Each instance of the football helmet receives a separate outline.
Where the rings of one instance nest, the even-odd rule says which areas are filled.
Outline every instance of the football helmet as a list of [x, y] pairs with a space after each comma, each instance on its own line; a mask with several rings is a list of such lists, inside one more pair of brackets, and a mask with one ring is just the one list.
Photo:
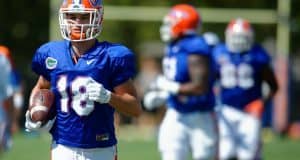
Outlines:
[[250, 50], [251, 46], [252, 47], [254, 39], [254, 33], [251, 25], [247, 20], [240, 18], [236, 18], [238, 19], [231, 20], [226, 29], [225, 33], [225, 37], [226, 45], [231, 52], [236, 53], [241, 53]]
[[197, 11], [193, 6], [185, 4], [178, 4], [171, 8], [171, 9], [167, 15], [163, 18], [163, 22], [160, 28], [160, 34], [162, 41], [167, 42], [168, 42], [182, 36], [183, 35], [192, 34], [196, 32], [201, 23], [200, 16]]
[[96, 38], [100, 34], [102, 29], [103, 15], [103, 9], [102, 0], [64, 0], [60, 8], [59, 13], [59, 21], [61, 33], [62, 37], [67, 40], [74, 41], [85, 41]]

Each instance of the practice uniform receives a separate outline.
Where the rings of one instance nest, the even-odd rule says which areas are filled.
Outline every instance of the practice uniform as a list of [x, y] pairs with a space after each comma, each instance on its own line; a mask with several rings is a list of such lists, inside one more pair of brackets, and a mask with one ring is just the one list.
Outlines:
[[[22, 89], [21, 76], [17, 69], [16, 68], [15, 64], [12, 58], [11, 52], [10, 51], [6, 46], [0, 45], [0, 55], [4, 55], [8, 60], [11, 66], [10, 79], [12, 85], [13, 93], [13, 106], [18, 110], [21, 110], [24, 105], [24, 97], [22, 93]], [[19, 111], [15, 111], [17, 112]]]
[[[97, 42], [94, 46], [78, 59], [78, 61], [75, 65], [72, 60], [72, 54], [71, 43], [68, 41], [57, 41], [47, 43], [41, 46], [33, 57], [32, 66], [33, 71], [47, 79], [51, 84], [51, 89], [55, 95], [55, 102], [53, 106], [56, 117], [55, 123], [50, 131], [53, 139], [52, 152], [65, 152], [65, 154], [55, 154], [57, 155], [72, 156], [63, 148], [66, 146], [75, 150], [82, 149], [99, 149], [108, 148], [109, 156], [116, 152], [114, 147], [117, 143], [114, 125], [114, 108], [107, 104], [102, 104], [88, 100], [85, 85], [92, 79], [103, 85], [108, 90], [113, 92], [113, 88], [125, 82], [134, 76], [136, 72], [135, 67], [135, 61], [133, 53], [123, 45], [106, 42]], [[113, 159], [111, 157], [107, 159]]]
[[[215, 103], [214, 100], [214, 95], [212, 89], [212, 82], [210, 82], [208, 92], [201, 95], [189, 96], [177, 94], [170, 94], [167, 100], [167, 110], [159, 131], [159, 148], [163, 156], [174, 155], [174, 151], [177, 155], [177, 157], [171, 157], [167, 158], [165, 157], [162, 159], [186, 159], [186, 156], [190, 149], [192, 150], [194, 160], [200, 157], [205, 157], [210, 160], [215, 155], [217, 146], [217, 138], [216, 125], [213, 112]], [[188, 68], [188, 56], [194, 54], [210, 57], [210, 49], [202, 37], [195, 35], [187, 35], [176, 41], [174, 41], [167, 45], [165, 55], [163, 59], [163, 74], [169, 79], [179, 83], [183, 83], [191, 81]]]
[[220, 157], [225, 159], [235, 155], [242, 159], [251, 159], [254, 157], [258, 158], [260, 146], [260, 137], [261, 123], [259, 119], [246, 113], [245, 110], [249, 107], [259, 108], [263, 106], [262, 99], [262, 84], [263, 80], [261, 76], [262, 69], [267, 65], [269, 65], [271, 60], [269, 56], [261, 46], [257, 44], [255, 45], [249, 50], [243, 53], [233, 53], [229, 51], [225, 44], [220, 44], [214, 49], [213, 53], [214, 67], [219, 77], [219, 82], [221, 90], [220, 95], [222, 105], [219, 109], [219, 126], [221, 138], [220, 139], [220, 145], [222, 148], [220, 151]]
[[[10, 123], [9, 118], [7, 114], [6, 107], [11, 107], [9, 106], [5, 106], [4, 107], [3, 102], [13, 94], [13, 88], [10, 77], [12, 69], [12, 67], [9, 61], [4, 55], [0, 54], [0, 63], [1, 71], [0, 78], [1, 76], [0, 87], [0, 143], [1, 147], [0, 148], [5, 149], [3, 150], [9, 149], [12, 144], [11, 143]], [[1, 53], [1, 49], [0, 51]]]

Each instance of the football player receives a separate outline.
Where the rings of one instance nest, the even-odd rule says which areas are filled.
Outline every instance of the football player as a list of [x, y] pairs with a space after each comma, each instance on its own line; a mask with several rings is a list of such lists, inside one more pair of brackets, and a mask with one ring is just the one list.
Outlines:
[[[5, 55], [1, 54], [0, 55], [0, 65], [1, 71], [0, 92], [0, 153], [10, 148], [11, 146], [11, 132], [10, 128], [13, 115], [12, 99], [13, 91], [13, 87], [11, 81], [11, 76], [12, 68], [11, 64], [9, 60]], [[1, 53], [4, 50], [0, 50]]]
[[18, 131], [20, 127], [19, 125], [19, 121], [21, 117], [22, 111], [24, 105], [24, 101], [23, 86], [21, 78], [19, 73], [12, 58], [11, 52], [10, 51], [7, 47], [2, 45], [1, 47], [0, 45], [0, 54], [3, 55], [9, 60], [10, 64], [12, 67], [11, 73], [10, 80], [12, 84], [13, 90], [13, 95], [12, 100], [13, 104], [13, 108], [12, 108], [14, 113], [12, 119], [11, 125], [12, 129], [12, 132], [16, 132]]
[[33, 95], [38, 89], [51, 89], [55, 95], [55, 99], [53, 107], [56, 113], [56, 117], [44, 125], [39, 122], [34, 123], [30, 118], [30, 114], [26, 112], [26, 128], [30, 130], [42, 130], [49, 126], [52, 137], [51, 160], [75, 160], [82, 159], [97, 160], [101, 159], [108, 160], [115, 160], [117, 155], [116, 150], [117, 139], [115, 134], [114, 119], [113, 115], [115, 110], [130, 116], [138, 116], [141, 112], [140, 102], [137, 98], [137, 94], [133, 84], [132, 79], [135, 73], [135, 57], [131, 50], [120, 44], [116, 44], [104, 41], [100, 43], [96, 38], [100, 33], [102, 29], [103, 15], [103, 6], [101, 0], [64, 0], [59, 11], [59, 19], [61, 34], [65, 40], [61, 41], [55, 41], [47, 43], [38, 48], [32, 60], [32, 70], [40, 76], [30, 95]]
[[[186, 160], [191, 150], [193, 159], [197, 160], [204, 159], [214, 159], [217, 152], [217, 137], [216, 122], [214, 116], [214, 108], [215, 104], [214, 95], [212, 89], [212, 79], [210, 71], [211, 66], [210, 61], [210, 48], [202, 36], [197, 35], [197, 31], [201, 24], [201, 19], [199, 14], [193, 6], [185, 4], [179, 4], [172, 7], [163, 20], [163, 23], [160, 29], [161, 38], [166, 44], [165, 54], [162, 62], [164, 75], [157, 78], [153, 83], [151, 87], [157, 94], [146, 94], [145, 98], [151, 109], [151, 99], [153, 99], [153, 103], [157, 103], [157, 100], [161, 100], [167, 98], [166, 102], [167, 110], [159, 129], [158, 145], [163, 160]], [[158, 96], [158, 98], [153, 97]]]
[[254, 43], [254, 32], [250, 23], [246, 19], [237, 18], [229, 22], [225, 32], [225, 43], [217, 45], [213, 51], [213, 58], [220, 87], [220, 95], [222, 106], [219, 113], [220, 145], [220, 159], [228, 159], [233, 158], [250, 160], [251, 159], [260, 159], [260, 149], [261, 141], [260, 137], [261, 129], [261, 117], [263, 110], [263, 106], [264, 100], [262, 96], [262, 83], [265, 82], [269, 85], [270, 92], [266, 99], [272, 98], [276, 92], [278, 87], [271, 65], [271, 58], [260, 45]]

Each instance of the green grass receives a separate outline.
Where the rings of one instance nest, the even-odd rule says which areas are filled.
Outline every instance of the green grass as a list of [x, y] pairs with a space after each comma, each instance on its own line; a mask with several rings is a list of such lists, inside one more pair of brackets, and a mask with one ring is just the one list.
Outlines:
[[34, 135], [33, 135], [18, 134], [14, 136], [13, 141], [13, 147], [0, 158], [2, 160], [49, 160], [50, 154], [50, 138], [47, 133], [40, 136]]
[[[150, 130], [146, 130], [139, 128], [132, 127], [128, 127], [118, 132], [119, 138], [118, 151], [118, 155], [120, 160], [159, 160], [159, 154], [157, 150], [157, 145], [154, 132]], [[30, 136], [27, 134], [21, 134], [15, 135], [13, 148], [8, 152], [3, 155], [0, 159], [3, 160], [49, 160], [50, 146], [50, 139], [49, 135], [45, 133], [38, 136]], [[290, 160], [298, 160], [300, 156], [300, 140], [296, 141], [294, 140], [278, 138], [273, 136], [265, 138], [265, 142], [263, 151], [263, 155], [264, 159], [269, 160], [281, 160], [285, 159]]]
[[300, 140], [294, 141], [296, 140], [284, 139], [279, 139], [277, 138], [270, 142], [265, 144], [265, 146], [263, 149], [263, 154], [265, 159], [268, 160], [299, 160], [300, 158]]

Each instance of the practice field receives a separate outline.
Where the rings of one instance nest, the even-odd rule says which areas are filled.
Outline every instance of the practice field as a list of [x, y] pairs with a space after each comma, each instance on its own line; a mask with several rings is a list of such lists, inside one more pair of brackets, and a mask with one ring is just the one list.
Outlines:
[[[157, 152], [155, 133], [151, 130], [147, 130], [134, 127], [128, 127], [125, 129], [119, 129], [118, 133], [119, 137], [118, 154], [120, 160], [158, 160], [160, 159], [158, 151]], [[48, 134], [44, 133], [45, 134], [37, 135], [19, 134], [14, 137], [14, 145], [12, 150], [0, 157], [1, 160], [49, 160], [50, 142], [50, 138]], [[284, 138], [277, 138], [273, 136], [265, 136], [265, 141], [263, 153], [264, 159], [269, 160], [299, 160], [300, 156], [300, 141], [291, 140]]]

